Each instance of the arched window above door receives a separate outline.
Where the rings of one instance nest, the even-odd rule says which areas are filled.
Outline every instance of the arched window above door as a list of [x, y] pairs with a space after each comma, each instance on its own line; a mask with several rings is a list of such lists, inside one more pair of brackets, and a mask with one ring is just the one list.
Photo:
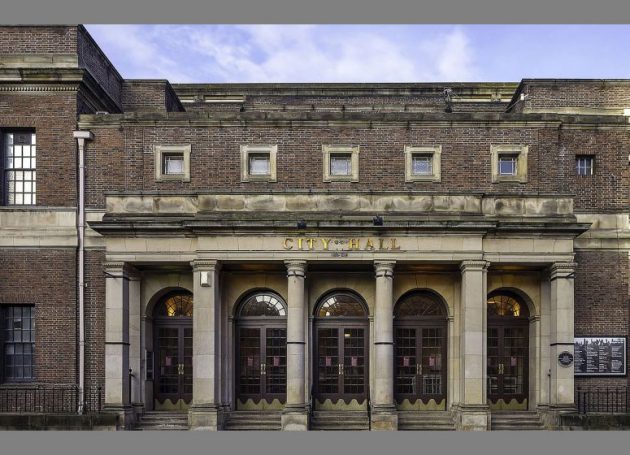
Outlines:
[[178, 290], [165, 295], [156, 306], [154, 310], [154, 317], [163, 317], [172, 318], [189, 317], [193, 317], [193, 296], [190, 292], [183, 290]]
[[287, 317], [287, 307], [285, 302], [278, 296], [270, 292], [257, 292], [246, 298], [241, 305], [240, 310], [238, 314], [240, 318], [247, 317]]
[[439, 296], [432, 292], [427, 290], [418, 290], [409, 292], [401, 297], [395, 307], [394, 312], [394, 317], [400, 318], [439, 317], [447, 318], [447, 311], [445, 305]]
[[359, 297], [349, 292], [335, 292], [328, 295], [322, 299], [318, 307], [316, 314], [317, 317], [359, 317], [363, 318], [367, 317], [367, 312], [365, 306]]
[[487, 304], [488, 317], [515, 318], [529, 318], [529, 311], [526, 303], [524, 302], [514, 294], [507, 292], [498, 292], [490, 294]]

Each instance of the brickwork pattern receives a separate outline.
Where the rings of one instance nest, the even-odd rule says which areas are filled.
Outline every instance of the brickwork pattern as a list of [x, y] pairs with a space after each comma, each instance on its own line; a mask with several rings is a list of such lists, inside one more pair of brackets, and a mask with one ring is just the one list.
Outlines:
[[76, 255], [74, 249], [47, 249], [37, 250], [15, 249], [1, 249], [0, 254], [0, 305], [14, 305], [25, 304], [34, 305], [35, 317], [35, 374], [36, 382], [52, 384], [76, 384], [76, 355], [77, 329], [76, 320], [77, 316], [76, 293]]
[[[578, 264], [575, 281], [575, 336], [630, 336], [629, 286], [628, 277], [629, 262], [627, 251], [577, 251], [576, 258]], [[576, 377], [575, 382], [576, 387], [611, 387], [630, 386], [630, 381], [628, 377]], [[629, 352], [626, 357], [630, 358]]]

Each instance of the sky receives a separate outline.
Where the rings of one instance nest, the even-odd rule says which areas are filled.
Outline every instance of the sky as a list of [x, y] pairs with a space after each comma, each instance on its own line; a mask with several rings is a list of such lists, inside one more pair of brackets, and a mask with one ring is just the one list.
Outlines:
[[87, 29], [124, 78], [168, 79], [172, 83], [329, 82], [430, 82], [437, 81], [460, 82], [514, 82], [526, 78], [630, 78], [630, 25], [187, 25], [86, 25]]

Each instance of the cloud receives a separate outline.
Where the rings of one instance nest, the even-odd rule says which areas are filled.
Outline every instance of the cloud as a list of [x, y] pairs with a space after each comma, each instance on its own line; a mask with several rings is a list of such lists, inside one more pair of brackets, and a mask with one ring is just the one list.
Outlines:
[[475, 56], [469, 40], [462, 28], [446, 26], [428, 31], [421, 26], [301, 25], [179, 25], [145, 26], [100, 25], [87, 27], [125, 77], [166, 78], [173, 82], [417, 82], [477, 80], [478, 72], [474, 64]]

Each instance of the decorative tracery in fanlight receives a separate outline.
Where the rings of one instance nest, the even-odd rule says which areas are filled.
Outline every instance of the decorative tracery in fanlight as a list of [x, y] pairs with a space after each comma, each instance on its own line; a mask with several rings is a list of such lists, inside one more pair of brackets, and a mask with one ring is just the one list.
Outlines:
[[488, 298], [488, 316], [523, 318], [528, 316], [527, 306], [520, 302], [513, 296], [506, 294], [498, 294]]
[[445, 307], [443, 303], [437, 296], [430, 292], [426, 291], [416, 291], [403, 297], [396, 306], [395, 311], [395, 317], [399, 318], [410, 317], [424, 317], [429, 316], [442, 317], [446, 317], [447, 315]]
[[155, 316], [162, 317], [193, 317], [193, 294], [181, 292], [168, 295], [157, 307], [155, 311]]
[[262, 292], [250, 296], [242, 304], [239, 315], [241, 317], [285, 317], [287, 314], [286, 304], [273, 294]]
[[366, 312], [364, 307], [358, 298], [348, 293], [335, 293], [325, 298], [325, 299], [320, 305], [317, 313], [317, 317], [366, 317]]

